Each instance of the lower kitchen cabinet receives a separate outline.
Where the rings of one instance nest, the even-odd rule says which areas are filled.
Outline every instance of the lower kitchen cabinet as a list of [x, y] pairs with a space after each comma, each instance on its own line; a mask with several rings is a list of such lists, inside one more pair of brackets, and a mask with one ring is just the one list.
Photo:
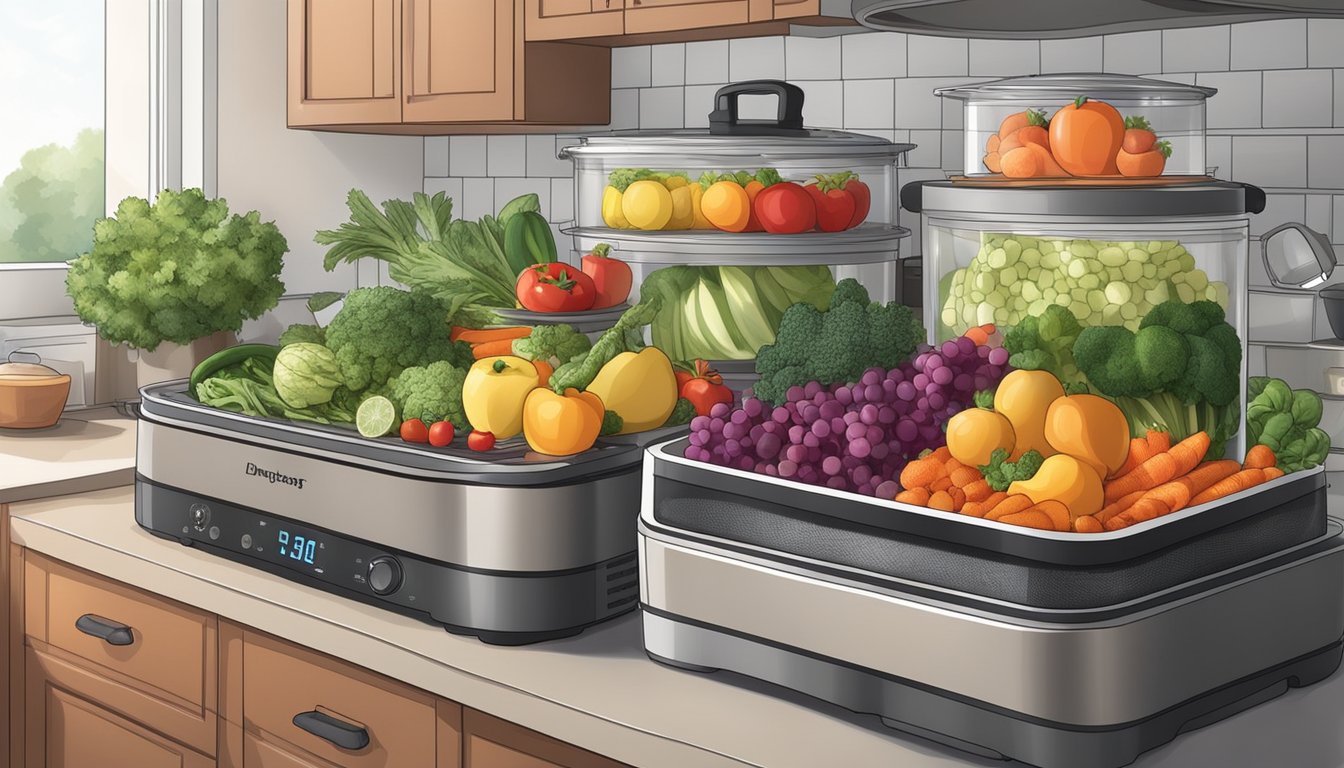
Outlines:
[[465, 709], [463, 713], [463, 768], [623, 768], [622, 764], [536, 732], [472, 709]]

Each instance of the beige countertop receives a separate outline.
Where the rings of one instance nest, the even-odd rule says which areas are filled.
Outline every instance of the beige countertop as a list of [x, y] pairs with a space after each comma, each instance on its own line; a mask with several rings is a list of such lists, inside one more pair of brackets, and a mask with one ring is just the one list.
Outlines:
[[[133, 489], [125, 487], [11, 506], [14, 541], [44, 554], [268, 632], [632, 765], [674, 768], [761, 766], [770, 768], [1003, 766], [880, 728], [876, 720], [729, 674], [702, 675], [667, 668], [648, 660], [643, 651], [637, 614], [629, 614], [569, 639], [513, 648], [491, 646], [400, 615], [334, 596], [149, 535], [133, 521]], [[1338, 727], [1344, 707], [1344, 674], [1287, 695], [1150, 752], [1134, 764], [1137, 768], [1260, 768], [1271, 765], [1317, 768], [1344, 767], [1344, 732]]]
[[133, 481], [136, 447], [136, 422], [121, 416], [110, 407], [65, 412], [57, 425], [47, 429], [29, 430], [0, 429], [0, 504], [126, 485]]

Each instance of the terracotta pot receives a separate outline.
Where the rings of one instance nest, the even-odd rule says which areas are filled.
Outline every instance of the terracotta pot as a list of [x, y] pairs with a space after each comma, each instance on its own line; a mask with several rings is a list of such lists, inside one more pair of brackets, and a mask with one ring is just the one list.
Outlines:
[[152, 352], [139, 351], [136, 362], [137, 384], [139, 388], [166, 381], [188, 378], [196, 365], [214, 353], [236, 343], [236, 335], [231, 331], [223, 331], [196, 340], [187, 346], [164, 341]]
[[39, 363], [41, 358], [34, 354], [30, 355], [38, 362], [27, 363], [13, 361], [14, 356], [22, 354], [26, 356], [31, 353], [11, 353], [9, 362], [0, 363], [0, 428], [33, 429], [50, 427], [57, 423], [67, 401], [71, 384], [71, 377]]

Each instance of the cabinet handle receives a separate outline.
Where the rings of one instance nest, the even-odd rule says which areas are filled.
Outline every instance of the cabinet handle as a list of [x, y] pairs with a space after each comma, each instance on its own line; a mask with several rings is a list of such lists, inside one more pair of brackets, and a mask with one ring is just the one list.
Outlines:
[[351, 724], [315, 710], [295, 715], [292, 721], [294, 725], [340, 748], [351, 751], [362, 749], [369, 744], [369, 735], [367, 729]]
[[91, 614], [85, 614], [77, 619], [75, 626], [80, 632], [103, 640], [110, 645], [117, 646], [128, 646], [134, 643], [134, 637], [131, 627]]

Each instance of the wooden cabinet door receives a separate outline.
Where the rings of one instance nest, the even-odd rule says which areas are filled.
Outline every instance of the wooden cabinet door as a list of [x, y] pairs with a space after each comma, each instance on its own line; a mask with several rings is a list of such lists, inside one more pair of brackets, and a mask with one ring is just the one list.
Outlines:
[[243, 736], [243, 764], [240, 768], [334, 768], [334, 764], [304, 753], [279, 740], [248, 732]]
[[630, 768], [623, 764], [523, 727], [468, 708], [462, 708], [463, 768]]
[[745, 24], [754, 20], [766, 20], [752, 18], [751, 0], [624, 0], [626, 9], [624, 26], [626, 34], [665, 32], [711, 27]]
[[288, 0], [288, 124], [292, 126], [397, 123], [402, 120], [401, 0]]
[[25, 768], [214, 768], [215, 761], [183, 745], [179, 744], [72, 691], [57, 677], [46, 674], [39, 652], [28, 649], [25, 757]]
[[589, 37], [622, 35], [624, 30], [624, 0], [526, 0], [524, 28], [525, 39], [529, 41], [575, 39]]
[[820, 0], [773, 0], [773, 19], [784, 19], [820, 15]]
[[402, 112], [404, 123], [506, 121], [522, 118], [522, 90], [516, 78], [522, 67], [521, 29], [516, 29], [524, 0], [404, 0], [403, 27], [405, 97]]

